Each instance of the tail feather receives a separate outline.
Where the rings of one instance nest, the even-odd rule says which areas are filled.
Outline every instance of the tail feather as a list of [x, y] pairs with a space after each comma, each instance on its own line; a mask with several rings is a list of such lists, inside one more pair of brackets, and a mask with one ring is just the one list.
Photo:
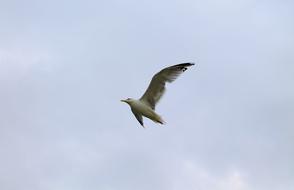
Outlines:
[[156, 115], [156, 117], [154, 121], [157, 123], [159, 123], [163, 125], [167, 123], [160, 117], [162, 116]]
[[150, 114], [144, 116], [152, 120], [153, 122], [162, 124], [163, 126], [166, 122], [161, 118], [161, 116], [157, 114], [157, 113], [152, 110], [151, 109]]

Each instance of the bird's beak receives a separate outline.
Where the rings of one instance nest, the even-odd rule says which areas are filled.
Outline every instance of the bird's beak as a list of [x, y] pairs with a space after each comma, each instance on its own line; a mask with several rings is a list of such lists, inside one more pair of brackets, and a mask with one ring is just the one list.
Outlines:
[[121, 100], [119, 101], [127, 103], [126, 100]]

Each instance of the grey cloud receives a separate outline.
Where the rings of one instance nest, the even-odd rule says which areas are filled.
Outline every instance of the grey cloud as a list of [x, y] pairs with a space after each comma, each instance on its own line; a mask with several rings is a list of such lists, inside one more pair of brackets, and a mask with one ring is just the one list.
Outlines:
[[[25, 3], [18, 1], [0, 2], [0, 13], [1, 17], [0, 46], [0, 189], [106, 189], [218, 189], [246, 190], [259, 189], [293, 189], [293, 133], [294, 90], [293, 63], [293, 3], [289, 1], [205, 1], [128, 1], [45, 1], [41, 2], [29, 1]], [[165, 66], [187, 61], [195, 61], [197, 65], [167, 87], [167, 92], [157, 109], [167, 122], [167, 126], [161, 127], [146, 119], [147, 130], [142, 129], [130, 113], [127, 107], [118, 100], [128, 97], [140, 98], [153, 74]]]

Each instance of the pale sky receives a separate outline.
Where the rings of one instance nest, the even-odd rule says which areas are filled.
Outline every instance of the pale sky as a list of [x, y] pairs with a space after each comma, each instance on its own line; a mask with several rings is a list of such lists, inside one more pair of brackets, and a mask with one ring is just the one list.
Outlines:
[[[26, 0], [0, 0], [0, 186], [1, 190], [125, 190], [133, 189], [151, 190], [294, 190], [294, 6], [294, 1], [288, 0], [144, 0], [140, 1], [134, 0], [79, 0]], [[127, 97], [140, 98], [154, 73], [165, 67], [183, 62], [196, 62], [195, 66], [190, 68], [175, 82], [168, 85], [166, 94], [156, 109], [168, 124], [162, 127], [145, 118], [147, 129], [143, 129], [132, 114], [128, 106], [118, 101]]]

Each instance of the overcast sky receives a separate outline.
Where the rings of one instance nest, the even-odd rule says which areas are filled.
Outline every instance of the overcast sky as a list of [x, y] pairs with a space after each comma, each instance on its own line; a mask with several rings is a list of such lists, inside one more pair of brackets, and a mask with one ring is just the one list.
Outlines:
[[[97, 0], [39, 0], [0, 0], [0, 190], [127, 190], [132, 189], [151, 190], [294, 190], [294, 11], [294, 2], [290, 0], [158, 0]], [[197, 63], [174, 82], [167, 86], [167, 92], [157, 108], [158, 112], [168, 124], [162, 127], [145, 118], [147, 129], [143, 129], [132, 114], [128, 106], [118, 100], [130, 97], [140, 98], [154, 73], [167, 66], [189, 61]]]

